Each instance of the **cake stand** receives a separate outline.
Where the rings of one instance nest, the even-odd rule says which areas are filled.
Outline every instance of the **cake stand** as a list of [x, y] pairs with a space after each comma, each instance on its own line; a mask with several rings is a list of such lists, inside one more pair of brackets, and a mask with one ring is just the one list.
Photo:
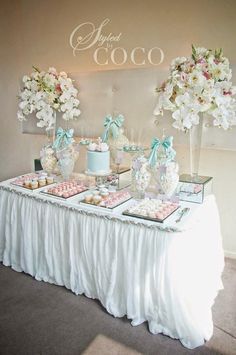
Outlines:
[[96, 185], [99, 188], [104, 187], [104, 185], [105, 185], [107, 181], [107, 177], [112, 174], [112, 170], [106, 171], [108, 172], [103, 172], [97, 173], [89, 171], [86, 170], [85, 173], [86, 175], [95, 177]]

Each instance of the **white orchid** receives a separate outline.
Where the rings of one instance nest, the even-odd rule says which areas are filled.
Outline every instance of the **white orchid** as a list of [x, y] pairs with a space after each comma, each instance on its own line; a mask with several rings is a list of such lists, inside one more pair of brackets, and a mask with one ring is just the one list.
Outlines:
[[193, 87], [201, 87], [205, 86], [205, 83], [207, 80], [204, 75], [201, 74], [203, 73], [196, 69], [194, 70], [192, 70], [192, 71], [188, 76], [187, 78], [188, 86]]
[[199, 113], [206, 112], [214, 117], [213, 124], [228, 130], [229, 126], [236, 125], [236, 102], [233, 97], [236, 93], [236, 87], [230, 82], [232, 75], [228, 59], [223, 56], [222, 50], [216, 50], [214, 51], [203, 48], [196, 48], [192, 46], [192, 57], [180, 57], [173, 60], [170, 67], [170, 74], [168, 78], [157, 91], [158, 93], [158, 99], [154, 114], [157, 115], [163, 114], [163, 110], [173, 111], [172, 116], [174, 120], [173, 126], [180, 130], [188, 130], [194, 125], [199, 124]]
[[193, 126], [191, 125], [195, 125], [199, 124], [199, 117], [198, 113], [191, 108], [182, 106], [177, 110], [173, 112], [172, 116], [175, 121], [173, 125], [175, 128], [182, 129], [182, 126], [187, 127], [185, 128], [189, 129]]
[[26, 75], [22, 77], [24, 78], [21, 80], [25, 83], [30, 80], [30, 77]]
[[40, 120], [37, 124], [38, 127], [46, 127], [46, 129], [51, 129], [55, 124], [55, 111], [63, 112], [63, 119], [68, 120], [76, 118], [80, 115], [78, 95], [78, 90], [73, 85], [72, 81], [65, 72], [61, 72], [58, 74], [55, 68], [51, 67], [48, 71], [49, 72], [39, 71], [36, 67], [30, 76], [26, 75], [22, 79], [24, 86], [19, 96], [20, 101], [19, 104], [19, 110], [17, 113], [17, 118], [21, 121], [26, 120], [26, 116], [33, 112], [36, 112], [36, 117]]

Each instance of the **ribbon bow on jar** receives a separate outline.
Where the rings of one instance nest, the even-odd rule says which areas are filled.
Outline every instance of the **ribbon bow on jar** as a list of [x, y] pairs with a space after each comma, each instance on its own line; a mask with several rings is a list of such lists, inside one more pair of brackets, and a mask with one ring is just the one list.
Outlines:
[[173, 137], [171, 136], [165, 137], [162, 141], [157, 138], [153, 138], [151, 145], [151, 152], [149, 158], [149, 163], [151, 167], [154, 167], [156, 165], [157, 161], [158, 150], [161, 146], [163, 147], [165, 151], [165, 155], [166, 155], [164, 164], [165, 164], [170, 161], [173, 160], [176, 154], [175, 150], [172, 147], [173, 141]]
[[124, 121], [124, 116], [120, 114], [113, 119], [111, 115], [106, 116], [104, 122], [105, 131], [104, 132], [102, 136], [102, 140], [103, 142], [107, 142], [110, 130], [113, 137], [113, 138], [117, 138], [119, 134], [119, 130], [122, 126]]
[[64, 148], [69, 145], [73, 143], [74, 141], [73, 137], [74, 131], [74, 129], [63, 130], [60, 126], [57, 131], [56, 138], [56, 139], [53, 145], [53, 148], [57, 150], [63, 148]]

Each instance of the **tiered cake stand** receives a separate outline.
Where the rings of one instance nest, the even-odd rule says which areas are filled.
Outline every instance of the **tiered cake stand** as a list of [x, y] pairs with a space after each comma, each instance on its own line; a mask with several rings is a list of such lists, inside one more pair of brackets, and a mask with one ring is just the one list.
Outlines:
[[99, 188], [104, 187], [104, 185], [105, 185], [107, 181], [107, 177], [112, 174], [112, 170], [107, 171], [109, 172], [99, 173], [94, 173], [90, 171], [87, 171], [86, 169], [85, 173], [86, 175], [95, 177], [96, 185]]

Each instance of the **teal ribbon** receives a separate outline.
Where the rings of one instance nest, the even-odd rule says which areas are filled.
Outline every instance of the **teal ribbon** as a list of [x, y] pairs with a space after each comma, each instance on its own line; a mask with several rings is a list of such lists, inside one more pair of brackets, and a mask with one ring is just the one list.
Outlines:
[[53, 145], [53, 148], [57, 150], [65, 147], [73, 143], [74, 141], [73, 137], [74, 131], [74, 129], [63, 130], [61, 127], [59, 127], [56, 134], [56, 138]]
[[120, 128], [123, 124], [124, 120], [124, 116], [120, 114], [113, 119], [111, 115], [106, 116], [104, 122], [105, 131], [104, 132], [102, 136], [102, 140], [103, 142], [107, 142], [109, 134], [110, 131], [113, 137], [113, 138], [117, 138], [119, 134], [119, 130]]
[[153, 168], [157, 162], [158, 150], [160, 147], [161, 146], [165, 149], [166, 155], [166, 159], [164, 163], [166, 163], [174, 159], [174, 158], [176, 154], [175, 150], [172, 147], [173, 142], [173, 138], [174, 137], [170, 136], [168, 137], [167, 137], [162, 141], [157, 138], [153, 138], [151, 145], [151, 152], [149, 158], [149, 163]]

